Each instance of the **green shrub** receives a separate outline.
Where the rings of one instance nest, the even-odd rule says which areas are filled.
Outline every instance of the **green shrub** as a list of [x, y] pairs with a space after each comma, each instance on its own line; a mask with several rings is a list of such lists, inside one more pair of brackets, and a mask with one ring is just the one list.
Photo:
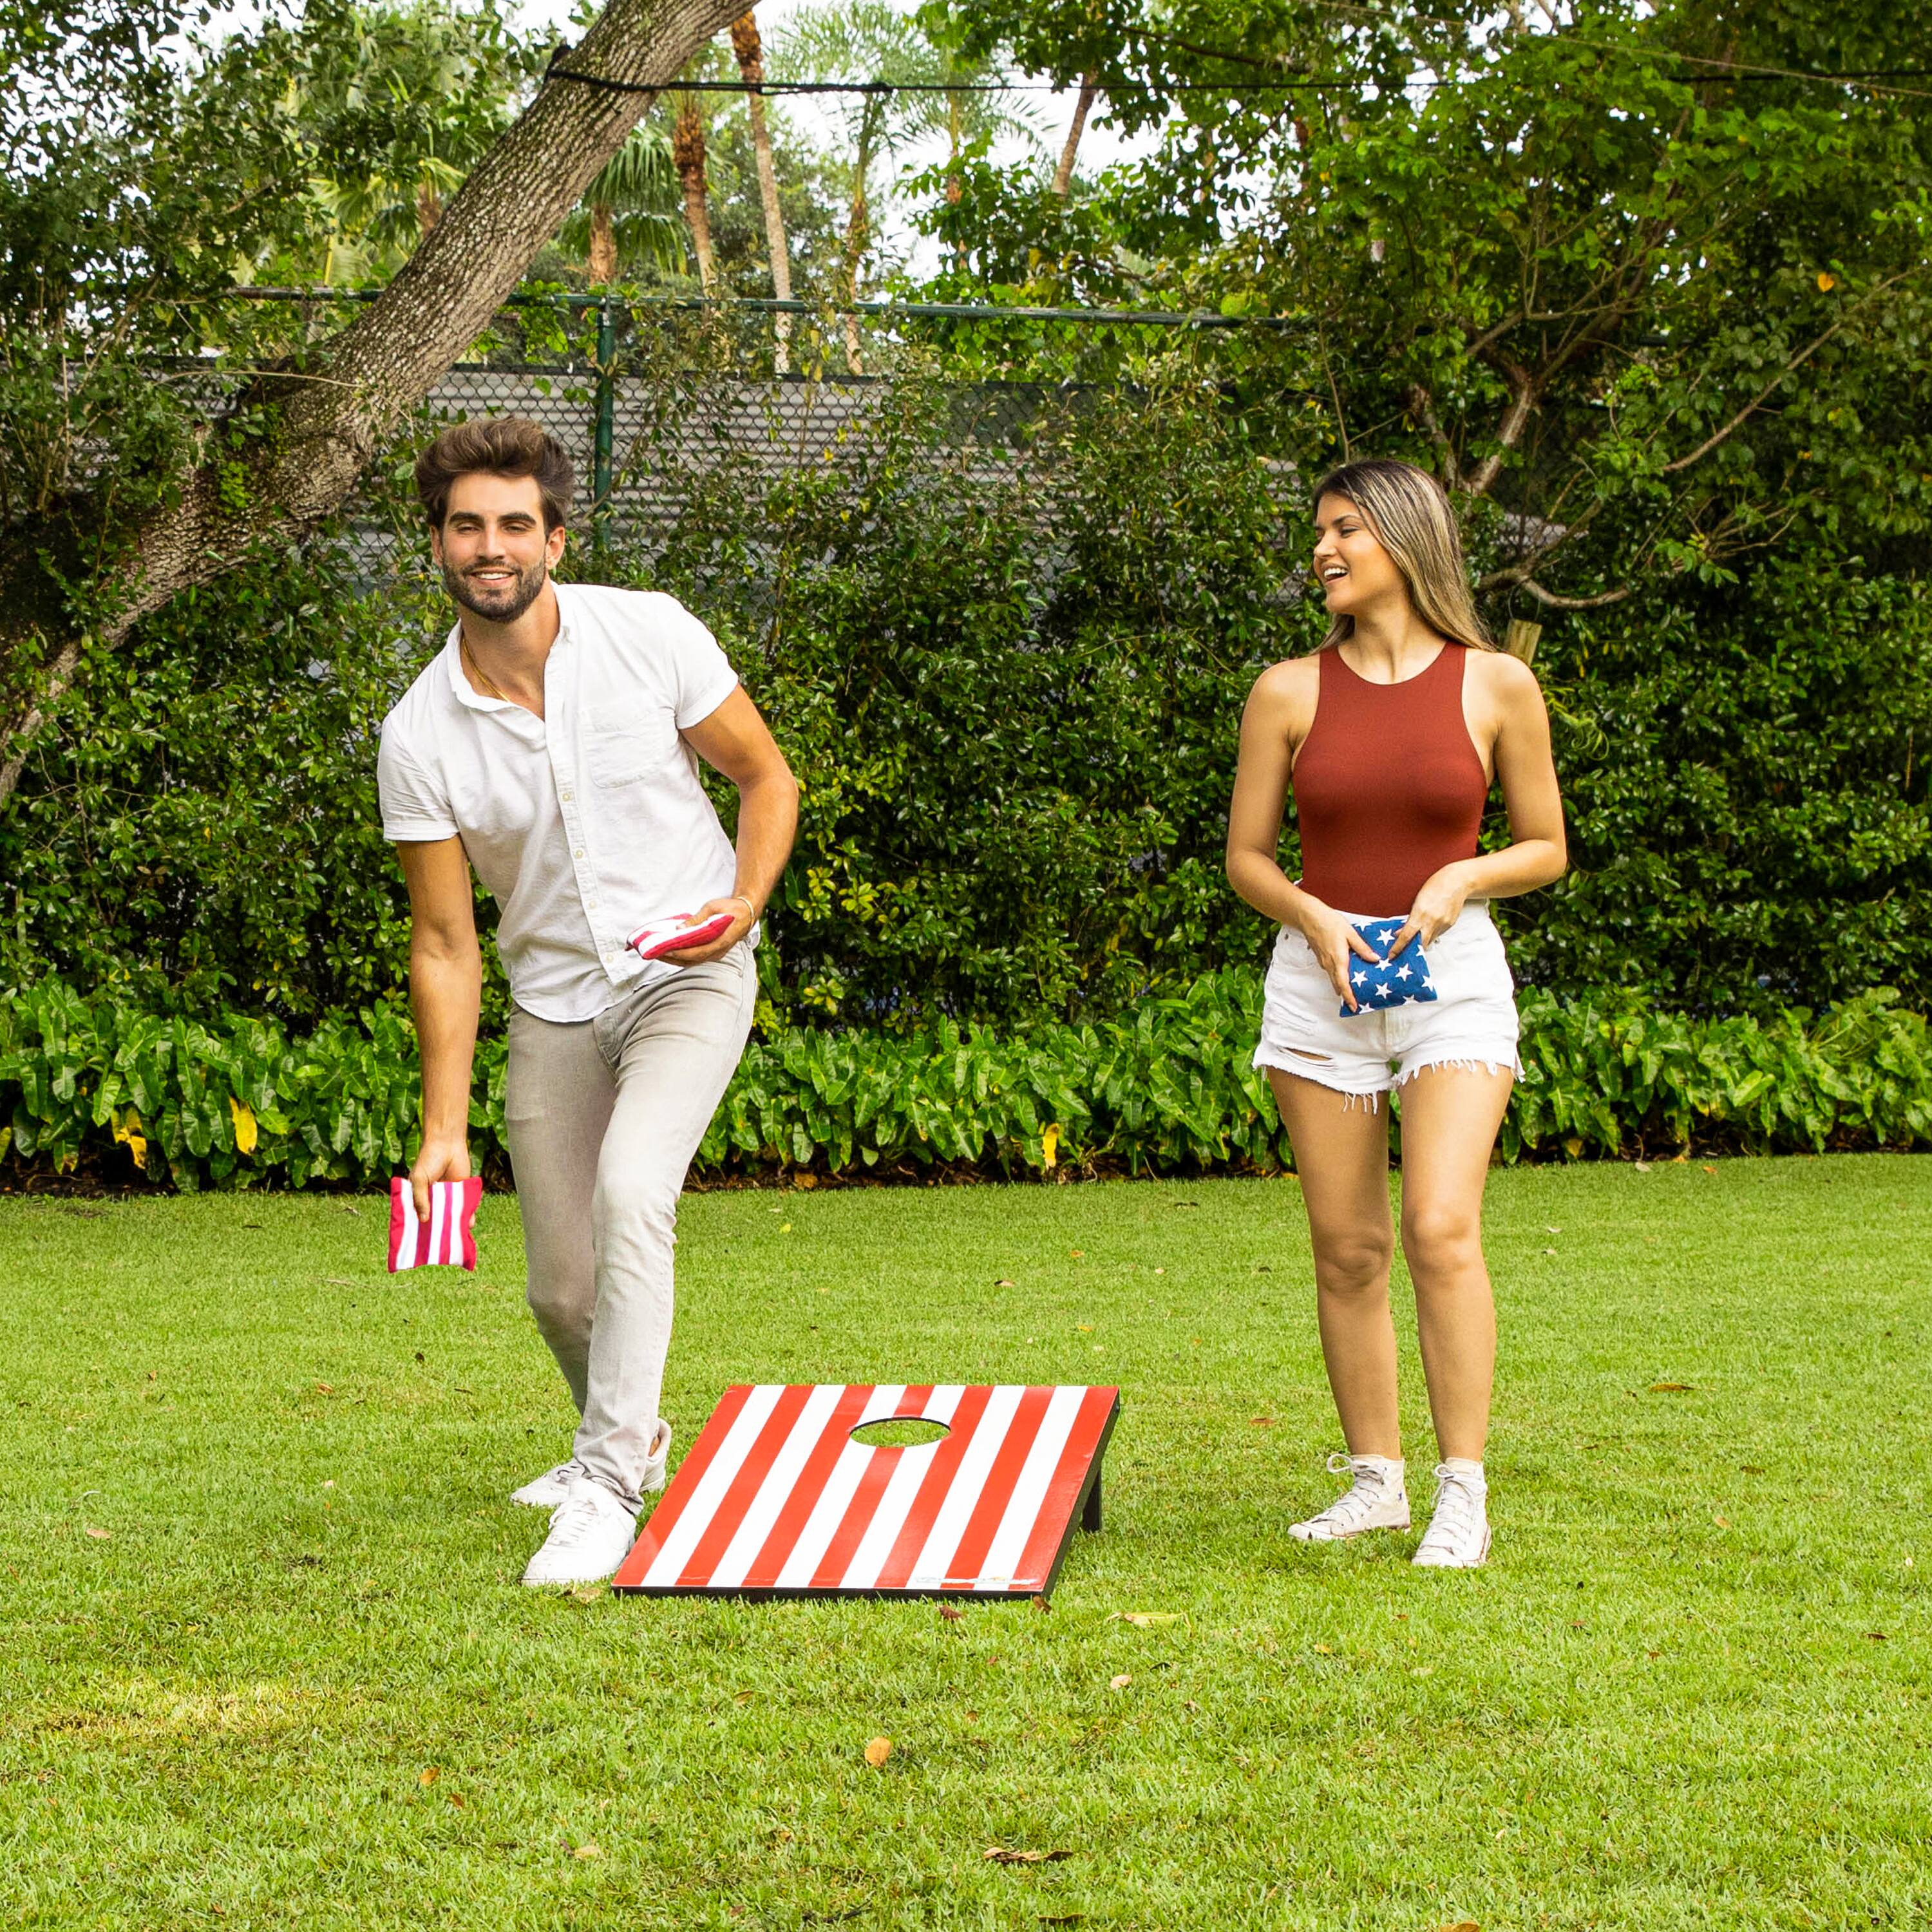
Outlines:
[[[1267, 934], [1225, 885], [1221, 854], [1241, 703], [1262, 665], [1316, 640], [1320, 617], [1294, 592], [1304, 536], [1289, 518], [1298, 484], [1277, 466], [1301, 433], [1282, 398], [1234, 406], [1214, 388], [1172, 376], [1138, 393], [992, 398], [974, 434], [1012, 439], [1018, 468], [959, 456], [975, 393], [914, 381], [878, 392], [874, 434], [802, 472], [734, 464], [689, 478], [676, 526], [612, 550], [608, 574], [674, 590], [717, 628], [794, 763], [805, 791], [798, 851], [772, 904], [761, 966], [766, 1022], [928, 1033], [946, 1018], [1016, 1034], [1046, 1021], [1104, 1023], [1216, 972], [1260, 963]], [[1825, 1009], [1877, 983], [1932, 1000], [1932, 834], [1924, 754], [1932, 740], [1932, 601], [1919, 584], [1795, 547], [1714, 589], [1690, 580], [1550, 621], [1537, 663], [1556, 716], [1575, 869], [1556, 888], [1500, 908], [1520, 981], [1574, 1001], [1624, 985], [1690, 1013]], [[374, 728], [447, 626], [442, 592], [418, 562], [373, 586], [339, 536], [176, 601], [118, 652], [88, 664], [74, 706], [37, 740], [23, 785], [0, 818], [0, 991], [50, 977], [214, 1024], [236, 1009], [306, 1029], [401, 989], [408, 931], [400, 875], [376, 822]], [[670, 395], [650, 460], [677, 461], [691, 411]], [[400, 474], [383, 468], [373, 490], [415, 545]], [[486, 1015], [501, 1017], [502, 976], [487, 948]]]
[[[1263, 1078], [1247, 1064], [1259, 1017], [1260, 976], [1234, 970], [1144, 1004], [1132, 1021], [1036, 1026], [1008, 1034], [949, 1023], [910, 1034], [794, 1028], [752, 1042], [699, 1153], [698, 1171], [712, 1175], [795, 1167], [853, 1177], [943, 1165], [1022, 1176], [1069, 1166], [1154, 1173], [1276, 1170], [1288, 1154]], [[296, 1038], [275, 1023], [232, 1013], [210, 1024], [159, 1016], [44, 982], [0, 1011], [0, 1153], [69, 1168], [86, 1148], [123, 1146], [150, 1178], [188, 1187], [336, 1180], [376, 1186], [405, 1166], [415, 1148], [420, 1094], [413, 1031], [406, 1016], [386, 1004]], [[1704, 1022], [1656, 1012], [1626, 991], [1571, 1004], [1534, 993], [1524, 1000], [1526, 1078], [1517, 1087], [1501, 1139], [1503, 1156], [1606, 1155], [1709, 1144], [1756, 1151], [1932, 1145], [1932, 1058], [1925, 1022], [1888, 992], [1871, 993], [1830, 1013]], [[471, 1119], [474, 1156], [503, 1154], [504, 1048], [490, 1039], [480, 1048]]]

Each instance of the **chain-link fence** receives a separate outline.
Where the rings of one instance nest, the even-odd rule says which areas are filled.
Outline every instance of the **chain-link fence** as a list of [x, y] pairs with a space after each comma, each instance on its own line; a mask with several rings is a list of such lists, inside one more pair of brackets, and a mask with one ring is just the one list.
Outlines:
[[[1294, 345], [1287, 329], [1217, 316], [884, 302], [836, 313], [773, 302], [708, 303], [562, 295], [522, 297], [501, 314], [492, 332], [434, 387], [424, 405], [424, 424], [512, 413], [540, 421], [568, 450], [580, 476], [578, 538], [596, 557], [652, 556], [710, 486], [727, 478], [740, 501], [754, 504], [784, 482], [862, 464], [874, 455], [910, 387], [924, 400], [920, 457], [935, 482], [994, 486], [1048, 459], [1040, 429], [1160, 373], [1192, 372], [1206, 395], [1247, 406], [1224, 349], [1236, 330], [1266, 350], [1262, 433], [1256, 446], [1266, 462], [1268, 408], [1306, 398], [1284, 356]], [[735, 601], [752, 624], [772, 606], [778, 542], [756, 526], [741, 530]], [[247, 291], [252, 304], [275, 305], [292, 340], [340, 325], [354, 297], [335, 292]], [[370, 504], [350, 520], [358, 575], [373, 584], [394, 567], [404, 526]], [[1292, 482], [1292, 458], [1274, 462]]]

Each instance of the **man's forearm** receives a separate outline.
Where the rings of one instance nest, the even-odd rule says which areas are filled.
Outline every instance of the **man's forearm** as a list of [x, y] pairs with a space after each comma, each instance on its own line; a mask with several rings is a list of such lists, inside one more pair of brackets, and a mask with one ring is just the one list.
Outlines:
[[783, 872], [792, 851], [798, 816], [798, 788], [789, 772], [782, 770], [740, 788], [734, 893], [746, 898], [760, 912]]
[[466, 1135], [472, 1069], [480, 1008], [481, 951], [472, 944], [467, 951], [452, 955], [412, 949], [410, 976], [411, 1004], [416, 1024], [422, 1072], [424, 1138], [428, 1140], [461, 1138]]

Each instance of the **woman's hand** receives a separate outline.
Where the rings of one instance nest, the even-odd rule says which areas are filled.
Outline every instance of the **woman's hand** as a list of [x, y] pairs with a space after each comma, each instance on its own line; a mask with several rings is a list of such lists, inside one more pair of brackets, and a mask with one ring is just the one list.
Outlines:
[[1350, 980], [1350, 962], [1356, 957], [1376, 963], [1378, 957], [1365, 939], [1344, 916], [1311, 896], [1304, 895], [1296, 922], [1308, 942], [1318, 964], [1330, 979], [1337, 994], [1352, 1012], [1360, 1010]]
[[710, 963], [724, 957], [755, 922], [756, 914], [748, 898], [741, 894], [708, 901], [687, 920], [686, 925], [697, 925], [722, 912], [732, 915], [732, 922], [718, 938], [704, 946], [682, 950], [662, 956], [668, 962], [682, 968]]
[[1393, 960], [1413, 940], [1418, 940], [1425, 949], [1457, 920], [1469, 896], [1470, 885], [1463, 861], [1444, 866], [1425, 881], [1417, 893], [1407, 920], [1396, 934], [1387, 956]]
[[426, 1137], [410, 1171], [410, 1177], [418, 1220], [426, 1227], [430, 1221], [430, 1186], [434, 1183], [446, 1180], [463, 1180], [471, 1178], [472, 1171], [465, 1134], [452, 1136]]

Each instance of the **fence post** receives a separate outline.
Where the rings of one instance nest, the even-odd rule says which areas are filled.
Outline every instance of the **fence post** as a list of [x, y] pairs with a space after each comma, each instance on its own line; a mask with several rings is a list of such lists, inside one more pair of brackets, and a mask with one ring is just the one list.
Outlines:
[[615, 323], [610, 302], [607, 297], [598, 301], [592, 490], [593, 496], [592, 544], [593, 554], [601, 560], [608, 551], [614, 440], [615, 364]]

